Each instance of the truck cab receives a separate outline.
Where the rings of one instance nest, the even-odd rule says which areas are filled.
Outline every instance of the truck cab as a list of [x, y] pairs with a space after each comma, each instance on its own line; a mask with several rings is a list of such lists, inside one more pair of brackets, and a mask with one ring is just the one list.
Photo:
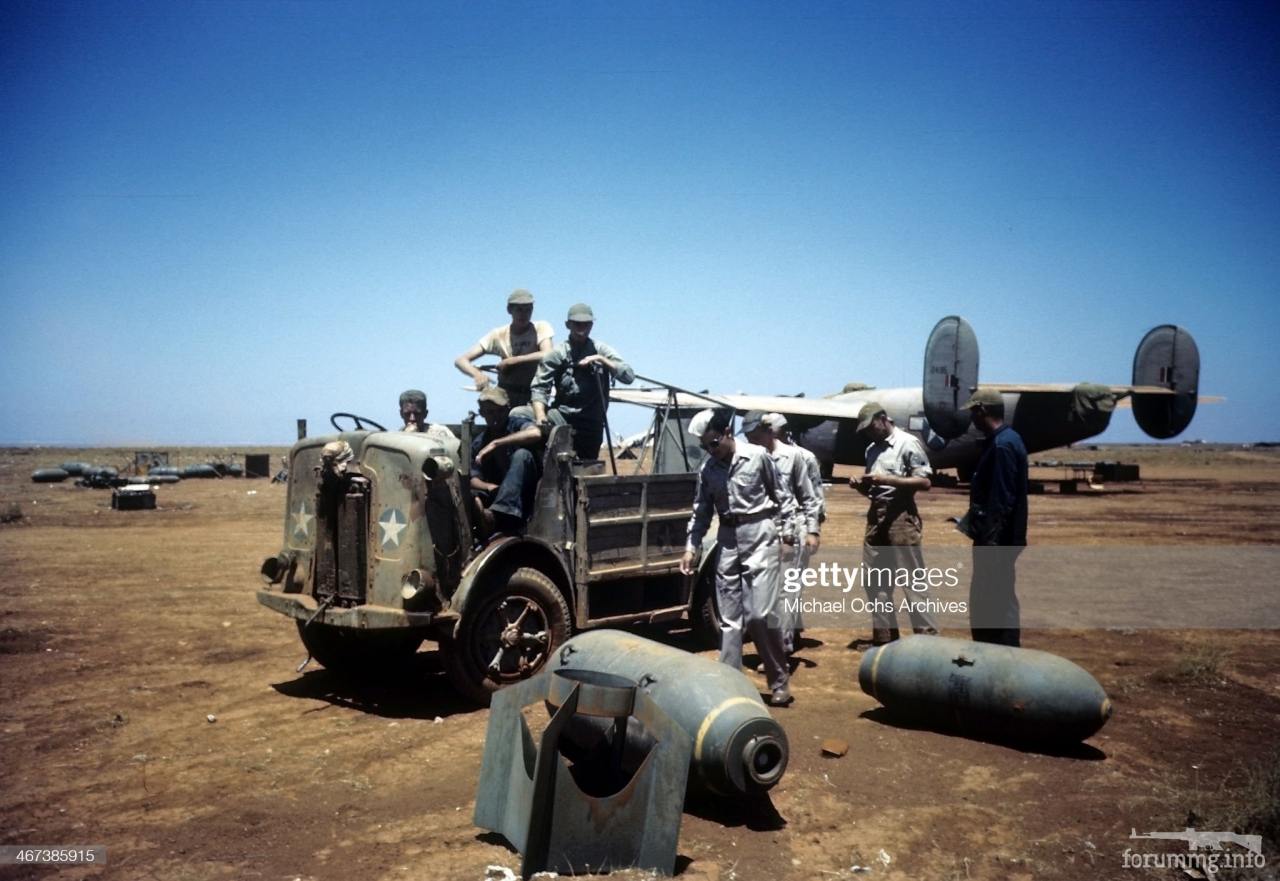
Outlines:
[[261, 604], [294, 620], [309, 655], [331, 670], [365, 676], [409, 659], [425, 639], [439, 643], [449, 680], [464, 694], [486, 704], [492, 691], [536, 673], [558, 647], [577, 630], [687, 618], [710, 641], [717, 639], [705, 554], [703, 578], [685, 578], [678, 569], [697, 480], [696, 473], [609, 475], [601, 462], [574, 460], [568, 426], [553, 427], [544, 445], [533, 513], [524, 534], [484, 539], [473, 526], [468, 450], [474, 427], [470, 419], [461, 426], [463, 455], [450, 454], [431, 438], [416, 433], [359, 430], [301, 440], [291, 449], [282, 551], [261, 564], [266, 585], [256, 593]]

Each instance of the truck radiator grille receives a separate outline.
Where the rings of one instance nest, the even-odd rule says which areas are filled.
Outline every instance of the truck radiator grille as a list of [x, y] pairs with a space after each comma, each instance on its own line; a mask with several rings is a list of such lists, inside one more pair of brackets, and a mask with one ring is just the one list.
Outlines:
[[318, 535], [315, 559], [315, 595], [318, 600], [330, 600], [333, 605], [345, 607], [363, 604], [366, 598], [368, 517], [370, 489], [369, 481], [359, 476], [344, 480], [327, 481], [322, 485], [317, 504]]

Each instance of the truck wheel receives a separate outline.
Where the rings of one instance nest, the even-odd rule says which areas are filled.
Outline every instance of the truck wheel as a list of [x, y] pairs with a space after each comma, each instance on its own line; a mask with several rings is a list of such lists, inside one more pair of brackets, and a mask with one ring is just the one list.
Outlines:
[[548, 577], [535, 568], [517, 568], [505, 582], [490, 587], [461, 618], [455, 639], [441, 642], [447, 674], [460, 693], [487, 706], [492, 693], [505, 686], [529, 677], [538, 672], [557, 648], [568, 639], [571, 629], [570, 611], [564, 597]]
[[331, 672], [343, 674], [365, 674], [404, 664], [414, 655], [423, 640], [422, 634], [416, 631], [399, 629], [389, 630], [375, 630], [343, 628], [317, 623], [307, 626], [301, 621], [297, 621], [299, 636], [313, 659]]
[[721, 640], [721, 621], [716, 603], [715, 580], [715, 568], [711, 565], [703, 574], [695, 589], [695, 599], [692, 607], [693, 617], [691, 628], [698, 643], [706, 648], [719, 648]]

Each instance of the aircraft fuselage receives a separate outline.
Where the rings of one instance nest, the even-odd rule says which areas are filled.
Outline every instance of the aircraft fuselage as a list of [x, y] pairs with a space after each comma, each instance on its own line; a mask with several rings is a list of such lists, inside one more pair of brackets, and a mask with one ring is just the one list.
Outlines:
[[[880, 403], [898, 427], [911, 433], [921, 440], [935, 469], [954, 468], [966, 473], [975, 466], [981, 453], [983, 435], [972, 426], [957, 438], [946, 440], [932, 431], [924, 414], [923, 395], [920, 386], [851, 392], [833, 396], [832, 400], [859, 406], [869, 401]], [[1004, 393], [1006, 420], [1021, 434], [1029, 452], [1033, 453], [1074, 443], [1096, 435], [1107, 428], [1111, 414], [1099, 411], [1084, 418], [1072, 414], [1070, 393], [1057, 395], [1038, 395], [1024, 403], [1019, 393]], [[822, 463], [862, 465], [868, 440], [853, 430], [855, 426], [851, 420], [827, 420], [797, 435], [797, 442], [813, 452]]]

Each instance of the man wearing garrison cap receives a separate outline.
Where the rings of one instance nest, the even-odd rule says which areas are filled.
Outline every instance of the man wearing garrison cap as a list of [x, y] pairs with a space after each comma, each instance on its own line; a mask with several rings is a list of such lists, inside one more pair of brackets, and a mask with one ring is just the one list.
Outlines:
[[[783, 485], [796, 501], [797, 513], [794, 522], [782, 527], [784, 539], [788, 546], [782, 549], [784, 568], [807, 568], [809, 556], [818, 549], [820, 542], [819, 516], [821, 501], [817, 491], [813, 487], [803, 460], [796, 454], [799, 448], [781, 443], [774, 432], [773, 418], [782, 419], [781, 415], [750, 411], [743, 417], [742, 432], [749, 442], [765, 449], [773, 460], [779, 472]], [[804, 627], [797, 601], [782, 601], [780, 616], [784, 648], [789, 656], [794, 650], [798, 641], [796, 633]]]
[[1005, 409], [1002, 395], [996, 390], [979, 388], [962, 407], [971, 411], [973, 424], [986, 438], [983, 451], [971, 478], [969, 511], [961, 521], [962, 529], [973, 539], [973, 561], [969, 608], [973, 640], [1020, 646], [1020, 610], [1016, 592], [1016, 559], [1026, 543], [1028, 511], [1028, 458], [1024, 442], [1018, 433], [1004, 421]]
[[427, 397], [424, 391], [414, 389], [403, 391], [399, 398], [400, 415], [404, 424], [401, 431], [419, 433], [435, 442], [430, 449], [431, 455], [445, 455], [457, 463], [460, 450], [460, 440], [444, 425], [427, 423]]
[[687, 529], [686, 547], [679, 570], [687, 576], [695, 575], [702, 544], [714, 514], [717, 519], [716, 604], [721, 622], [720, 661], [741, 671], [744, 631], [749, 633], [763, 662], [770, 692], [769, 704], [783, 707], [794, 701], [789, 688], [789, 672], [781, 631], [779, 523], [792, 524], [796, 516], [796, 504], [767, 450], [746, 441], [737, 442], [732, 431], [732, 410], [703, 410], [690, 419], [689, 433], [698, 437], [700, 445], [708, 454], [700, 466], [692, 514]]
[[[863, 555], [868, 571], [892, 571], [890, 578], [865, 581], [864, 587], [872, 612], [872, 644], [882, 645], [899, 637], [894, 595], [895, 580], [905, 571], [913, 583], [924, 568], [922, 549], [923, 524], [915, 502], [915, 494], [930, 490], [932, 472], [926, 451], [915, 436], [896, 427], [878, 402], [867, 402], [859, 412], [857, 429], [869, 442], [864, 455], [865, 473], [849, 481], [851, 486], [869, 500]], [[909, 616], [914, 633], [938, 633], [933, 616], [916, 607], [928, 598], [927, 584], [910, 587]]]
[[528, 290], [518, 289], [509, 294], [507, 306], [511, 321], [490, 331], [471, 348], [454, 360], [457, 369], [474, 379], [476, 391], [482, 391], [490, 385], [490, 378], [472, 363], [484, 355], [495, 355], [500, 359], [497, 364], [497, 385], [506, 391], [512, 406], [528, 405], [530, 398], [530, 386], [540, 360], [552, 348], [553, 328], [547, 321], [532, 321], [534, 298]]
[[[779, 442], [792, 448], [803, 464], [817, 499], [819, 529], [826, 520], [825, 509], [825, 486], [823, 482], [821, 466], [815, 454], [796, 443], [791, 434], [786, 417], [779, 412], [767, 413], [765, 418]], [[802, 570], [808, 568], [814, 548], [808, 543], [797, 544], [798, 566]], [[803, 617], [797, 607], [793, 630], [790, 635], [792, 647], [799, 643], [800, 633], [804, 630]]]

